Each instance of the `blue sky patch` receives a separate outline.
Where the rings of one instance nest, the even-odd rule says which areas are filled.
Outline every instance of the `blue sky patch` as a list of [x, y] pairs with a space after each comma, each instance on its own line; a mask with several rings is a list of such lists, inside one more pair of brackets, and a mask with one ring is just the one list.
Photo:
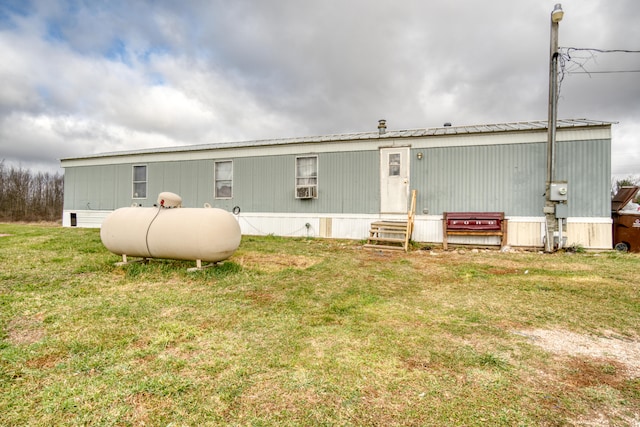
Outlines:
[[131, 62], [130, 55], [128, 51], [126, 42], [119, 38], [115, 38], [105, 52], [105, 57], [111, 60], [123, 63], [131, 67]]
[[2, 0], [0, 3], [0, 29], [5, 28], [12, 29], [16, 27], [13, 17], [17, 15], [23, 17], [27, 16], [33, 13], [33, 6], [31, 1], [27, 0]]
[[58, 22], [51, 21], [47, 22], [45, 39], [49, 41], [58, 42], [65, 42], [67, 41], [61, 27]]

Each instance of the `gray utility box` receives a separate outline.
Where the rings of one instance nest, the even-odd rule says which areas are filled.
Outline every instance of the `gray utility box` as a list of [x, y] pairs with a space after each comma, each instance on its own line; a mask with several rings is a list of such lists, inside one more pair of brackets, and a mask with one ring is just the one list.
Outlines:
[[550, 185], [550, 201], [568, 201], [568, 184], [565, 180], [565, 182], [552, 182]]
[[568, 218], [568, 205], [566, 204], [556, 204], [555, 207], [555, 215], [556, 219], [564, 219]]

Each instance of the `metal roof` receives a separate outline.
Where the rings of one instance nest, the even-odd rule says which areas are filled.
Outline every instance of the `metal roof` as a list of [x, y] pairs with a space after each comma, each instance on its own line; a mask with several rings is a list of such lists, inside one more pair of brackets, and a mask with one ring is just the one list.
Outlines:
[[[164, 153], [214, 150], [221, 149], [284, 145], [362, 140], [390, 139], [469, 134], [523, 131], [537, 131], [547, 129], [548, 121], [528, 121], [508, 123], [459, 126], [450, 126], [431, 128], [424, 128], [404, 130], [387, 130], [382, 134], [377, 131], [335, 134], [320, 136], [296, 137], [288, 138], [202, 144], [154, 148], [134, 150], [100, 153], [75, 157], [63, 158], [62, 161], [67, 160], [133, 155], [137, 154]], [[571, 128], [605, 126], [617, 123], [615, 122], [599, 121], [587, 119], [563, 119], [557, 121], [557, 128]]]

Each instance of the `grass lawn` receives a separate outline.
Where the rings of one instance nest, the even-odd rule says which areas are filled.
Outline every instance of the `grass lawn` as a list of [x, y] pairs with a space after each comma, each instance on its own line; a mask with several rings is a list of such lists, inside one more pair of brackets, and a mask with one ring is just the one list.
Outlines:
[[196, 263], [153, 259], [149, 264], [113, 265], [121, 259], [102, 247], [98, 230], [0, 223], [0, 425], [185, 426], [219, 425], [304, 426], [327, 425], [390, 426], [639, 425], [640, 417], [640, 255], [613, 252], [553, 254], [415, 250], [407, 254], [365, 251], [358, 242], [244, 236], [238, 251], [224, 263], [203, 271], [187, 272]]

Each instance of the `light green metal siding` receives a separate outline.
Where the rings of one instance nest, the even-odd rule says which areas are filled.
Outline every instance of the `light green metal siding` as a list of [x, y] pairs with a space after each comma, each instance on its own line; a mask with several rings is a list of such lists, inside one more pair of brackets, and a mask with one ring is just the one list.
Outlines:
[[98, 179], [97, 194], [93, 195], [91, 190], [88, 194], [88, 201], [90, 209], [104, 209], [103, 206], [108, 206], [113, 203], [116, 193], [117, 187], [116, 183], [118, 179], [115, 166], [110, 167], [105, 167], [98, 169]]
[[355, 213], [378, 213], [379, 207], [378, 151], [363, 152], [333, 153], [300, 153], [299, 156], [318, 155], [318, 199], [295, 199], [295, 160], [297, 155], [240, 158], [233, 161], [233, 199], [215, 199], [211, 205], [229, 210], [238, 205], [243, 212]]
[[[295, 198], [295, 154], [217, 159], [233, 161], [233, 198], [214, 200], [214, 159], [118, 164], [66, 167], [65, 172], [65, 209], [87, 209], [110, 210], [140, 202], [144, 206], [153, 206], [159, 192], [170, 191], [181, 195], [185, 207], [200, 207], [205, 203], [228, 210], [238, 205], [245, 212], [377, 214], [380, 208], [379, 150], [323, 152], [317, 153], [301, 152], [296, 155], [318, 155], [318, 199], [304, 200]], [[418, 189], [417, 212], [438, 215], [445, 211], [501, 211], [510, 216], [542, 216], [546, 173], [546, 143], [530, 143], [412, 148], [410, 158], [410, 189]], [[567, 180], [569, 189], [568, 214], [573, 217], [607, 217], [610, 213], [609, 187], [610, 183], [610, 139], [559, 142], [557, 146], [556, 180]], [[134, 164], [147, 164], [147, 199], [132, 199], [132, 168]], [[418, 160], [417, 152], [424, 154], [422, 160]]]
[[[547, 143], [493, 145], [465, 147], [444, 147], [412, 150], [411, 187], [418, 189], [417, 213], [421, 213], [426, 208], [430, 214], [440, 214], [446, 211], [501, 211], [510, 216], [540, 216], [545, 202], [546, 160]], [[610, 204], [608, 187], [610, 172], [610, 140], [592, 140], [585, 141], [559, 142], [557, 146], [556, 181], [566, 180], [569, 184], [569, 215], [579, 217], [610, 216]], [[417, 152], [423, 152], [423, 160], [417, 159]]]
[[[136, 203], [148, 207], [156, 203], [157, 195], [164, 190], [181, 195], [185, 207], [201, 207], [205, 203], [230, 211], [237, 205], [244, 212], [361, 213], [377, 213], [379, 209], [379, 152], [318, 153], [318, 199], [295, 199], [295, 155], [238, 158], [233, 160], [233, 197], [229, 199], [214, 199], [214, 160], [142, 163], [67, 168], [65, 172], [65, 209], [93, 209], [110, 210]], [[147, 165], [147, 199], [132, 199], [132, 169], [134, 165]], [[301, 156], [316, 155], [312, 153], [300, 153]]]
[[77, 167], [65, 169], [64, 174], [64, 181], [63, 204], [64, 208], [67, 209], [75, 208], [75, 192], [77, 185], [76, 183], [77, 179], [77, 171], [80, 169]]
[[568, 215], [572, 217], [608, 217], [611, 213], [610, 178], [611, 174], [611, 157], [610, 140], [592, 140], [588, 141], [558, 142], [557, 152], [556, 181], [568, 181]]
[[340, 153], [328, 153], [322, 157], [323, 161], [320, 167], [322, 191], [332, 203], [324, 209], [336, 208], [340, 213], [380, 213], [380, 202], [379, 151], [371, 151]]
[[[112, 201], [113, 207], [104, 206], [103, 209], [116, 209], [122, 207], [126, 207], [131, 205], [133, 200], [132, 197], [132, 164], [123, 164], [121, 165], [116, 165], [115, 173], [116, 179], [116, 188]], [[145, 202], [145, 206], [151, 206], [152, 203]]]
[[129, 179], [125, 180], [122, 175], [123, 165], [107, 165], [105, 166], [93, 166], [69, 168], [65, 170], [65, 180], [64, 203], [65, 209], [108, 210], [117, 208], [116, 202], [117, 196], [122, 190], [122, 182], [128, 182], [129, 194], [128, 192], [129, 201], [127, 205], [131, 203], [130, 199], [131, 187], [131, 172], [129, 166]]
[[[163, 191], [171, 191], [181, 195], [186, 204], [193, 206], [201, 206], [205, 202], [211, 202], [211, 197], [200, 197], [200, 192], [212, 194], [211, 172], [212, 168], [210, 161], [150, 163], [139, 162], [130, 164], [107, 165], [67, 168], [65, 172], [65, 209], [111, 210], [137, 203], [148, 207], [156, 203], [157, 195]], [[147, 197], [143, 199], [132, 199], [132, 169], [134, 165], [147, 165]]]
[[294, 172], [293, 156], [274, 156], [272, 157], [256, 157], [239, 159], [234, 161], [234, 186], [233, 190], [234, 198], [233, 202], [244, 211], [251, 212], [290, 212], [290, 205], [294, 197]]
[[181, 196], [184, 206], [193, 207], [202, 207], [204, 203], [211, 203], [213, 196], [213, 161], [205, 160], [195, 160], [193, 161], [180, 161], [147, 163], [148, 173], [148, 195], [149, 205], [156, 203], [158, 194], [164, 191], [172, 192]]
[[[441, 147], [423, 150], [412, 150], [412, 188], [418, 188], [417, 212], [427, 208], [430, 214], [441, 214], [446, 211], [464, 211], [468, 212], [501, 211], [508, 215], [529, 216], [538, 216], [542, 213], [546, 157], [545, 145], [539, 144], [513, 144], [504, 145], [461, 147]], [[417, 160], [416, 155], [418, 151], [423, 152], [423, 160]]]

